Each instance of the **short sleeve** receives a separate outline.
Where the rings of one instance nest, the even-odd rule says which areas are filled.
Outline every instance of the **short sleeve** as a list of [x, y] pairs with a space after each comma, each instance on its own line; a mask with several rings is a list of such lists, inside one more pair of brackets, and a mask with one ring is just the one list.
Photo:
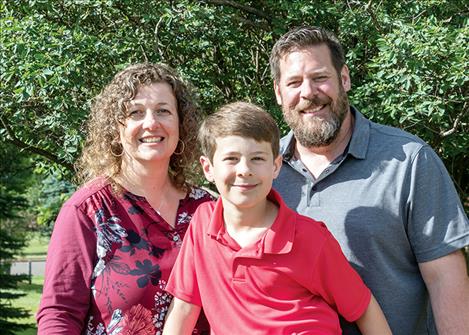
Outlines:
[[75, 206], [65, 204], [58, 215], [48, 249], [44, 287], [40, 305], [37, 315], [39, 335], [45, 334], [49, 335], [56, 334], [81, 334], [83, 329], [86, 316], [89, 308], [91, 292], [91, 278], [96, 256], [96, 236], [93, 230], [93, 224], [90, 218]]
[[316, 264], [314, 268], [313, 284], [318, 294], [320, 294], [326, 302], [337, 310], [337, 312], [350, 322], [357, 320], [365, 311], [369, 304], [371, 297], [371, 293], [355, 270], [351, 266], [343, 254], [338, 243], [329, 232], [323, 245]]
[[469, 223], [460, 200], [453, 183], [443, 163], [433, 150], [427, 146], [423, 146], [412, 162], [411, 171], [408, 177], [409, 193], [407, 204], [407, 228], [410, 241], [418, 262], [426, 262], [444, 256], [469, 244]]
[[202, 306], [196, 273], [194, 260], [196, 247], [195, 243], [196, 239], [197, 211], [196, 211], [192, 219], [187, 232], [184, 238], [182, 246], [166, 286], [166, 291], [178, 298], [184, 301], [195, 305]]

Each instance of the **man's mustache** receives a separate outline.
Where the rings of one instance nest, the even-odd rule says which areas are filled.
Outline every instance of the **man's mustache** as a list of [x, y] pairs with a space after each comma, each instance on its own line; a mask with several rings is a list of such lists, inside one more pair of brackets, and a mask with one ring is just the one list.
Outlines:
[[302, 98], [298, 104], [293, 108], [294, 111], [299, 112], [303, 111], [307, 109], [314, 108], [319, 106], [328, 104], [333, 100], [328, 97], [321, 98], [317, 97], [310, 99], [304, 99]]

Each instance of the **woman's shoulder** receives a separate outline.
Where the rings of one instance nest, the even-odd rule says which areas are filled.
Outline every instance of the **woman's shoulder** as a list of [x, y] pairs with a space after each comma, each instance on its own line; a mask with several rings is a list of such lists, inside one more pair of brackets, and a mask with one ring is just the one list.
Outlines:
[[79, 207], [83, 205], [88, 199], [95, 197], [101, 197], [104, 195], [107, 197], [112, 196], [113, 191], [110, 182], [106, 178], [98, 177], [80, 186], [64, 204], [64, 206], [70, 206]]

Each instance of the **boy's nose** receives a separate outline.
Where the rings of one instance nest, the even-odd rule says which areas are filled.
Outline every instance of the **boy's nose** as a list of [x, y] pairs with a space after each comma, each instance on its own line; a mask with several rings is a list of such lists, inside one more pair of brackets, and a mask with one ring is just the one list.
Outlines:
[[252, 172], [247, 161], [245, 159], [241, 159], [237, 165], [237, 174], [245, 176], [246, 175], [252, 175]]

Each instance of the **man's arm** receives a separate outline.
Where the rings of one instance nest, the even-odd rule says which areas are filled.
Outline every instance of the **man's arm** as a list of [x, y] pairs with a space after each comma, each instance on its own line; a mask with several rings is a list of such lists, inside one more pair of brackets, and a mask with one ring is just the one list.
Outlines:
[[201, 307], [184, 301], [174, 297], [172, 302], [169, 308], [164, 327], [163, 331], [163, 335], [187, 335], [191, 334], [197, 321], [197, 319], [200, 313]]
[[376, 334], [384, 335], [391, 335], [392, 333], [383, 313], [378, 303], [372, 294], [371, 299], [369, 304], [366, 310], [362, 316], [355, 322], [363, 335], [378, 335]]
[[428, 262], [419, 263], [420, 270], [430, 295], [431, 304], [435, 318], [437, 328], [439, 335], [458, 334], [469, 334], [469, 278], [467, 273], [466, 264], [464, 256], [460, 250], [445, 256]]

